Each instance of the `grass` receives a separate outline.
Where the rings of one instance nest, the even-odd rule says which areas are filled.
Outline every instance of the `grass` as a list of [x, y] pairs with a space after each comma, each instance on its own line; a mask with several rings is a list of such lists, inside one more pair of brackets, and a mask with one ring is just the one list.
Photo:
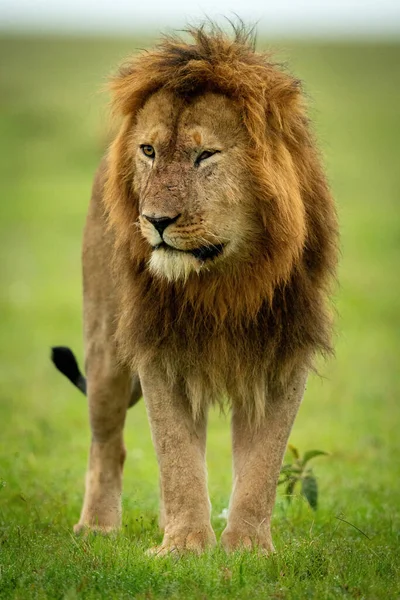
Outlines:
[[[298, 495], [289, 506], [279, 492], [272, 529], [278, 554], [266, 559], [251, 553], [227, 556], [219, 549], [199, 557], [155, 559], [145, 557], [145, 549], [160, 539], [157, 524], [157, 469], [143, 403], [130, 411], [126, 429], [128, 456], [125, 472], [123, 530], [116, 538], [75, 538], [71, 532], [80, 510], [90, 433], [84, 399], [51, 367], [48, 347], [59, 342], [75, 348], [82, 361], [81, 322], [80, 238], [94, 170], [108, 138], [104, 95], [97, 93], [107, 74], [130, 51], [145, 44], [142, 39], [116, 40], [3, 37], [0, 41], [0, 95], [2, 106], [0, 117], [1, 194], [0, 217], [1, 278], [0, 383], [0, 598], [275, 598], [279, 599], [400, 598], [398, 551], [400, 539], [399, 334], [400, 330], [399, 283], [400, 235], [398, 145], [400, 130], [400, 46], [394, 43], [354, 44], [287, 44], [281, 52], [306, 82], [312, 113], [339, 208], [342, 236], [342, 256], [338, 294], [337, 359], [322, 367], [323, 378], [312, 377], [290, 440], [303, 451], [316, 447], [331, 454], [314, 462], [320, 486], [320, 507], [315, 514]], [[213, 507], [213, 524], [219, 536], [225, 521], [219, 516], [228, 503], [231, 482], [229, 427], [226, 419], [213, 412], [208, 441], [209, 486]]]

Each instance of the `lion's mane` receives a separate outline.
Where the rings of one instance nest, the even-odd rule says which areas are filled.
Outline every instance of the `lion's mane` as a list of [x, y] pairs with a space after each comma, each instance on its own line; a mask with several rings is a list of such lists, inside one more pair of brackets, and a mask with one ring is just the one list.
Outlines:
[[[104, 196], [106, 212], [115, 240], [114, 268], [116, 285], [121, 295], [117, 339], [122, 359], [136, 371], [144, 361], [159, 359], [171, 378], [182, 377], [196, 413], [209, 401], [225, 397], [247, 405], [250, 416], [264, 413], [265, 386], [272, 392], [285, 385], [294, 368], [310, 363], [316, 352], [330, 353], [331, 319], [327, 299], [337, 260], [337, 226], [334, 206], [309, 126], [299, 81], [270, 61], [270, 56], [255, 52], [252, 35], [241, 27], [235, 29], [234, 39], [230, 39], [216, 27], [191, 29], [192, 44], [173, 37], [166, 37], [154, 50], [135, 57], [126, 63], [112, 82], [114, 112], [123, 118], [121, 128], [109, 150]], [[239, 106], [248, 137], [248, 166], [258, 201], [254, 208], [265, 226], [265, 245], [258, 247], [252, 265], [239, 265], [224, 272], [211, 270], [192, 274], [186, 282], [169, 282], [153, 276], [147, 268], [150, 248], [137, 229], [138, 201], [132, 189], [131, 132], [138, 112], [150, 95], [161, 88], [187, 98], [211, 90], [226, 95]]]

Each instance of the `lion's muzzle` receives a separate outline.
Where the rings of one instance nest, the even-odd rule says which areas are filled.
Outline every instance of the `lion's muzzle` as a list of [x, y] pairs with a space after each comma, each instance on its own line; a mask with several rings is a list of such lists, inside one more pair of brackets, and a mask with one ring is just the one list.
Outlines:
[[[140, 219], [142, 228], [142, 232], [152, 247], [153, 253], [162, 254], [169, 258], [178, 257], [182, 258], [186, 256], [195, 258], [200, 264], [214, 259], [223, 253], [225, 244], [220, 242], [215, 243], [205, 238], [203, 233], [198, 227], [192, 228], [188, 227], [187, 224], [180, 222], [181, 213], [173, 215], [159, 216], [155, 214], [142, 214]], [[170, 229], [168, 228], [173, 225], [176, 225]]]
[[167, 252], [180, 252], [192, 255], [197, 259], [203, 262], [214, 259], [222, 253], [224, 248], [224, 244], [212, 245], [206, 245], [191, 249], [187, 250], [180, 249], [172, 246], [164, 242], [154, 247], [155, 251], [161, 249]]
[[163, 233], [168, 226], [174, 223], [178, 220], [181, 215], [179, 214], [172, 217], [168, 216], [151, 216], [143, 214], [142, 216], [155, 227], [161, 238], [163, 237]]

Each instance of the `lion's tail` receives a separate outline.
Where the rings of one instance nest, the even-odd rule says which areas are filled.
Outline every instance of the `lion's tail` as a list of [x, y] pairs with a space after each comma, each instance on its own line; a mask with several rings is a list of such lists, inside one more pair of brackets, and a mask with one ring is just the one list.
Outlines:
[[69, 348], [60, 346], [62, 347], [53, 347], [51, 350], [51, 359], [58, 370], [64, 375], [82, 392], [86, 395], [86, 379], [80, 371], [75, 357], [73, 353]]

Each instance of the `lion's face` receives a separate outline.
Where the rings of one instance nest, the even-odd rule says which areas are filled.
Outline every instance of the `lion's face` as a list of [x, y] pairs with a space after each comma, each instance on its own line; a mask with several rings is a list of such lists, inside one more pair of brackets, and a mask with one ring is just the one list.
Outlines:
[[233, 101], [220, 94], [208, 93], [187, 102], [163, 90], [151, 96], [138, 115], [130, 149], [134, 157], [134, 189], [139, 201], [139, 217], [140, 231], [151, 247], [150, 269], [155, 274], [171, 280], [186, 279], [191, 272], [203, 269], [226, 268], [227, 264], [246, 257], [252, 239], [261, 233], [261, 225], [254, 212], [254, 200], [251, 193], [250, 175], [246, 167], [247, 139], [238, 110]]

